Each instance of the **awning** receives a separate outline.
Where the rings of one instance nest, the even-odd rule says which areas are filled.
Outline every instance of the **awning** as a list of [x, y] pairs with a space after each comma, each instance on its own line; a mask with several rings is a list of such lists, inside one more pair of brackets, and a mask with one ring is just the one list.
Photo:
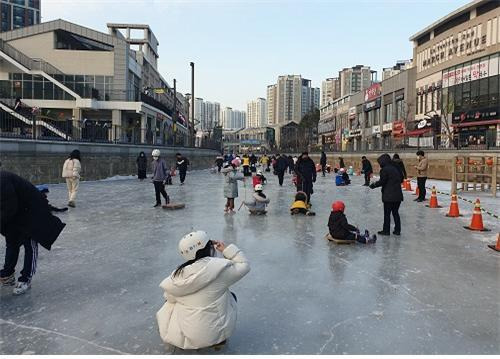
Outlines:
[[418, 136], [432, 131], [432, 128], [421, 128], [423, 129], [418, 129], [410, 131], [407, 131], [406, 135], [409, 136]]
[[500, 123], [500, 119], [496, 119], [494, 120], [489, 120], [479, 121], [467, 122], [456, 124], [452, 124], [452, 127], [465, 127], [478, 126], [483, 125], [496, 124]]

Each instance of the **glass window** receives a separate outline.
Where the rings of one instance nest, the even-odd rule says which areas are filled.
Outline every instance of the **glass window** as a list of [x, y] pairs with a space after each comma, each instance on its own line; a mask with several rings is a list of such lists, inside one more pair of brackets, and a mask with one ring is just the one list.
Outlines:
[[489, 79], [487, 78], [483, 78], [480, 80], [479, 91], [479, 106], [481, 107], [488, 106], [489, 100], [489, 90], [488, 92], [489, 85], [488, 87]]
[[85, 82], [84, 77], [83, 75], [75, 75], [75, 82]]
[[462, 105], [464, 109], [466, 109], [470, 108], [470, 82], [467, 82], [462, 84]]
[[384, 123], [387, 123], [392, 122], [393, 116], [393, 104], [391, 103], [386, 105], [385, 106], [385, 112]]
[[53, 100], [54, 98], [54, 86], [52, 82], [48, 81], [44, 81], [44, 99], [49, 100]]
[[11, 8], [9, 5], [2, 2], [1, 5], [1, 30], [4, 31], [9, 31], [11, 28]]
[[462, 84], [455, 86], [455, 107], [456, 111], [461, 111], [462, 109]]
[[431, 92], [431, 104], [430, 108], [432, 112], [433, 111], [435, 110], [435, 97], [436, 91], [434, 90], [432, 91]]
[[443, 88], [442, 91], [442, 106], [441, 110], [443, 114], [447, 114], [449, 113], [448, 102], [448, 88]]
[[499, 76], [497, 75], [498, 76], [493, 76], [489, 78], [489, 92], [490, 90], [489, 99], [490, 99], [489, 106], [493, 107], [497, 105], [498, 101], [498, 95], [499, 97], [498, 88]]
[[17, 6], [13, 6], [13, 27], [14, 29], [19, 28], [25, 26], [25, 12], [23, 8]]
[[34, 89], [33, 99], [43, 99], [44, 94], [43, 91], [43, 82], [41, 81], [34, 81], [33, 83]]
[[32, 81], [23, 81], [23, 98], [28, 99], [32, 99], [33, 97], [33, 85]]
[[63, 90], [58, 87], [59, 86], [54, 86], [54, 99], [57, 100], [63, 100], [64, 98], [64, 94]]
[[88, 83], [92, 84], [93, 86], [95, 77], [94, 75], [85, 75], [85, 82]]
[[479, 99], [479, 80], [475, 80], [477, 81], [472, 81], [470, 87], [470, 104], [471, 108], [476, 108], [478, 107]]

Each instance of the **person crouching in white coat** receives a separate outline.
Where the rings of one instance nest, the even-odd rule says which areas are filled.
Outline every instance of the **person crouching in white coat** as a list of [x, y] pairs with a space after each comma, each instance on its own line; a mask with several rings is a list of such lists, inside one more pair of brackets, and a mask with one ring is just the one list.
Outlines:
[[[198, 349], [220, 344], [230, 337], [235, 327], [237, 318], [236, 297], [233, 293], [229, 291], [229, 287], [247, 274], [250, 269], [249, 263], [240, 249], [231, 243], [227, 248], [223, 242], [210, 240], [206, 232], [202, 231], [195, 231], [184, 236], [179, 243], [179, 251], [183, 258], [188, 261], [181, 265], [168, 277], [161, 282], [160, 286], [164, 291], [165, 303], [156, 315], [161, 339], [166, 343], [182, 349]], [[221, 252], [224, 258], [214, 257], [216, 250]]]

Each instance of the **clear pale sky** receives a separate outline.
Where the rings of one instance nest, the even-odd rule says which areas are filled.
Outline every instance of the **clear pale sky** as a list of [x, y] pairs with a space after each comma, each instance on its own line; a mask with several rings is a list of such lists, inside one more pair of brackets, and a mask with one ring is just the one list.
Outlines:
[[223, 105], [246, 110], [247, 101], [260, 97], [266, 97], [266, 86], [276, 81], [277, 76], [285, 74], [299, 74], [313, 81], [313, 86], [320, 87], [323, 79], [337, 75], [342, 68], [361, 64], [368, 65], [377, 70], [381, 80], [381, 68], [393, 66], [398, 59], [408, 59], [412, 57], [412, 47], [408, 38], [428, 25], [468, 2], [467, 0], [412, 0], [356, 1], [240, 0], [176, 1], [166, 0], [42, 0], [42, 22], [61, 18], [97, 30], [107, 32], [106, 22], [139, 23], [149, 24], [159, 41], [159, 68], [164, 78], [172, 85], [172, 79], [176, 77], [179, 90], [184, 93], [190, 92], [190, 61], [194, 61], [196, 68], [195, 95], [206, 100], [219, 102]]

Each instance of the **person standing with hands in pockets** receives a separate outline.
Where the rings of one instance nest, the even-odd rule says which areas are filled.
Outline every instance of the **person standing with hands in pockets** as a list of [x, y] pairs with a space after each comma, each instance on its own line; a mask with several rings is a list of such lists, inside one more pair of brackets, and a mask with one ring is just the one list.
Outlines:
[[428, 160], [425, 156], [424, 151], [420, 150], [416, 152], [418, 163], [415, 167], [417, 171], [417, 183], [419, 191], [419, 197], [414, 201], [421, 202], [425, 201], [426, 193], [426, 188], [425, 186], [427, 178]]
[[75, 204], [76, 196], [78, 191], [80, 179], [81, 166], [80, 151], [75, 149], [70, 154], [68, 158], [64, 163], [62, 173], [62, 177], [65, 178], [68, 190], [68, 195], [69, 199], [68, 202], [68, 206], [73, 208], [77, 206]]

